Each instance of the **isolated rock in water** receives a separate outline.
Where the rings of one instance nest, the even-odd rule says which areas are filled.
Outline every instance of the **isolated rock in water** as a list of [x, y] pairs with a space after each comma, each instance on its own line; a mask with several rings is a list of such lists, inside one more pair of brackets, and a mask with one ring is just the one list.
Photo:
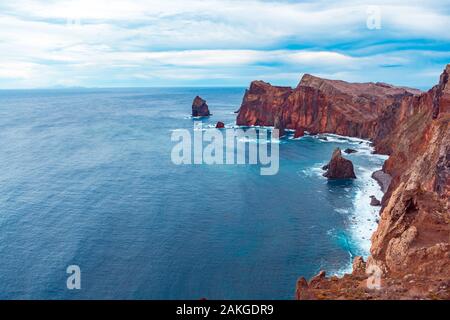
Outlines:
[[294, 135], [294, 139], [296, 139], [304, 136], [305, 135], [305, 131], [304, 128], [300, 127], [302, 128], [297, 128], [295, 131]]
[[317, 138], [324, 141], [328, 141], [328, 138], [325, 136], [320, 136]]
[[348, 154], [356, 153], [358, 151], [350, 148], [348, 148], [343, 151]]
[[370, 205], [373, 206], [381, 206], [381, 202], [374, 196], [369, 197], [371, 198], [371, 200]]
[[205, 100], [198, 96], [196, 96], [193, 102], [192, 107], [192, 116], [195, 117], [207, 117], [211, 115], [207, 104]]
[[225, 124], [223, 122], [219, 121], [218, 123], [217, 121], [216, 128], [221, 129], [225, 127]]
[[333, 153], [331, 160], [328, 165], [327, 172], [323, 175], [329, 179], [356, 179], [356, 174], [355, 176], [354, 170], [353, 163], [349, 160], [342, 157], [341, 150], [339, 147]]

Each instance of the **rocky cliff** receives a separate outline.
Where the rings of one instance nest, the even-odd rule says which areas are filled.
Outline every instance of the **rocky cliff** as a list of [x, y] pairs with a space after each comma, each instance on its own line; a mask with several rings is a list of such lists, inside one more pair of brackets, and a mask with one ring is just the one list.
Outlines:
[[[273, 125], [276, 118], [290, 129], [303, 129], [313, 133], [333, 133], [373, 140], [376, 152], [390, 155], [382, 170], [392, 176], [392, 181], [383, 198], [380, 223], [372, 238], [371, 255], [366, 263], [360, 258], [355, 259], [353, 273], [340, 278], [335, 277], [327, 278], [323, 271], [309, 282], [302, 278], [298, 281], [296, 295], [297, 299], [402, 299], [427, 298], [450, 299], [450, 214], [449, 210], [450, 188], [450, 86], [449, 82], [450, 66], [448, 64], [440, 78], [439, 84], [426, 92], [379, 83], [358, 84], [322, 79], [309, 75], [304, 76], [297, 88], [276, 87], [260, 81], [253, 82], [244, 97], [237, 120], [238, 125]], [[367, 274], [366, 270], [380, 278], [380, 285], [375, 288], [366, 282], [375, 279]]]
[[[309, 75], [305, 75], [295, 90], [288, 87], [277, 87], [261, 81], [252, 82], [244, 97], [237, 119], [237, 124], [247, 126], [262, 125], [273, 126], [277, 118], [288, 129], [304, 129], [312, 133], [332, 133], [376, 140], [383, 139], [390, 131], [389, 127], [393, 127], [403, 114], [396, 114], [397, 106], [407, 97], [412, 98], [421, 93], [416, 89], [402, 88], [380, 83], [349, 83], [341, 81], [322, 79]], [[378, 121], [382, 116], [391, 120], [387, 123], [381, 125]], [[395, 115], [395, 119], [389, 118], [388, 110]]]

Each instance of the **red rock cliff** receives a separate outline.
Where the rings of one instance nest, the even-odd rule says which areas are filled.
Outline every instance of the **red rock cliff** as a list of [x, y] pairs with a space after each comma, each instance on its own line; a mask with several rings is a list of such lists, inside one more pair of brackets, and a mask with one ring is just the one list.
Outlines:
[[[327, 80], [305, 75], [297, 88], [274, 87], [264, 82], [254, 82], [246, 93], [237, 120], [239, 125], [273, 125], [274, 116], [281, 117], [287, 128], [303, 128], [311, 132], [326, 132], [371, 139], [374, 143], [377, 152], [391, 155], [384, 165], [384, 171], [392, 175], [392, 182], [384, 197], [380, 223], [372, 238], [371, 255], [366, 263], [359, 258], [355, 260], [353, 273], [340, 278], [327, 278], [323, 272], [308, 282], [302, 277], [297, 284], [296, 299], [394, 299], [435, 298], [450, 299], [450, 214], [449, 210], [450, 188], [450, 86], [449, 82], [450, 66], [448, 64], [440, 78], [439, 84], [425, 93], [407, 88], [401, 88], [379, 83], [352, 84], [341, 81]], [[381, 274], [381, 289], [374, 289], [367, 286], [368, 276], [364, 270], [379, 270]]]
[[389, 125], [395, 126], [396, 119], [402, 115], [395, 112], [399, 103], [406, 97], [412, 97], [420, 94], [420, 91], [407, 88], [402, 88], [380, 83], [349, 83], [341, 81], [321, 79], [310, 75], [305, 75], [298, 86], [294, 89], [287, 87], [277, 87], [261, 81], [254, 81], [246, 92], [237, 119], [237, 124], [249, 126], [258, 125], [273, 126], [276, 118], [280, 117], [287, 129], [303, 129], [315, 133], [333, 133], [350, 136], [373, 139], [382, 139], [389, 131], [379, 127], [378, 119], [391, 109], [393, 109], [395, 114], [395, 119], [391, 119]]

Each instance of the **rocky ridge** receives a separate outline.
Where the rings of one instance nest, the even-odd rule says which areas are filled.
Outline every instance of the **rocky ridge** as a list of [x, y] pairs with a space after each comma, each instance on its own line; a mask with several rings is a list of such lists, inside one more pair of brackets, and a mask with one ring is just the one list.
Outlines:
[[[297, 283], [296, 298], [301, 299], [450, 299], [450, 213], [449, 209], [450, 189], [450, 86], [449, 82], [450, 65], [447, 65], [437, 85], [426, 92], [379, 83], [369, 83], [357, 84], [305, 75], [296, 88], [276, 87], [261, 81], [254, 81], [246, 92], [237, 119], [237, 125], [274, 125], [275, 119], [287, 129], [306, 130], [311, 133], [331, 133], [373, 140], [375, 152], [390, 155], [383, 168], [384, 178], [389, 180], [382, 202], [379, 225], [372, 238], [371, 254], [366, 263], [360, 256], [355, 259], [353, 272], [340, 278], [334, 276], [330, 278], [323, 272], [309, 281], [301, 277]], [[374, 289], [366, 282], [372, 278], [367, 272], [380, 271], [380, 288]]]

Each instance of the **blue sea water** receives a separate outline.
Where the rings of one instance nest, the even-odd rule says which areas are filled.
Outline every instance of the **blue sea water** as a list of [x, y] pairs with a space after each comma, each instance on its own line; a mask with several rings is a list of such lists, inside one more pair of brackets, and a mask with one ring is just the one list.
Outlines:
[[[368, 255], [370, 236], [376, 226], [377, 208], [369, 207], [370, 195], [381, 196], [381, 191], [369, 174], [382, 166], [384, 157], [372, 155], [370, 146], [365, 142], [331, 136], [327, 142], [311, 137], [281, 140], [280, 146], [280, 169], [278, 175], [261, 177], [259, 167], [254, 165], [174, 165], [170, 158], [172, 146], [171, 134], [174, 129], [193, 129], [193, 120], [188, 116], [194, 95], [200, 95], [208, 101], [213, 116], [203, 121], [206, 126], [221, 121], [233, 126], [245, 88], [136, 88], [132, 89], [95, 89], [0, 91], [0, 299], [7, 299], [213, 299], [291, 299], [294, 295], [296, 281], [299, 276], [311, 277], [323, 268], [335, 274], [348, 269], [353, 255]], [[346, 156], [354, 162], [358, 179], [350, 182], [329, 182], [320, 175], [336, 146], [358, 148], [358, 153]], [[81, 269], [81, 290], [67, 290], [68, 265], [79, 265]]]

